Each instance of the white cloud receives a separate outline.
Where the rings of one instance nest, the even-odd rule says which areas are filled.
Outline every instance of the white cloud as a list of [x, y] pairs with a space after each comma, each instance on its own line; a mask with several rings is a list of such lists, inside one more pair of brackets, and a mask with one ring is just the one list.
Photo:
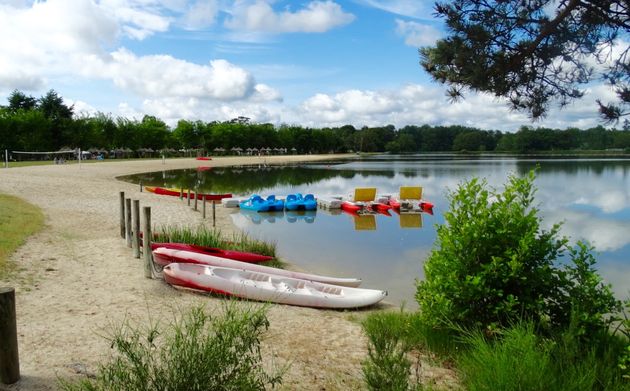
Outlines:
[[189, 7], [186, 13], [183, 17], [183, 21], [185, 28], [193, 30], [205, 28], [213, 25], [216, 21], [217, 16], [219, 12], [219, 6], [217, 0], [199, 0], [189, 6]]
[[[92, 70], [92, 77], [99, 76], [113, 80], [116, 86], [144, 97], [190, 97], [207, 99], [230, 100], [246, 99], [258, 92], [254, 77], [247, 71], [225, 60], [211, 60], [208, 65], [200, 65], [178, 59], [168, 55], [137, 56], [126, 49], [120, 49], [113, 53], [111, 61], [100, 62], [97, 58]], [[264, 87], [260, 88], [270, 94], [269, 89]], [[278, 99], [278, 95], [271, 98]]]
[[441, 32], [429, 25], [410, 21], [404, 21], [396, 18], [396, 33], [405, 38], [405, 44], [414, 47], [419, 47], [433, 45], [441, 36]]
[[413, 0], [360, 0], [360, 2], [372, 7], [386, 11], [391, 13], [418, 19], [433, 19], [431, 15], [433, 11], [432, 8], [433, 2]]
[[226, 26], [233, 29], [273, 33], [300, 32], [314, 32], [318, 33], [327, 31], [333, 28], [348, 24], [354, 20], [354, 15], [344, 12], [340, 5], [331, 1], [313, 1], [307, 4], [305, 8], [294, 12], [288, 11], [276, 12], [267, 1], [258, 0], [253, 3], [246, 2], [242, 4], [237, 4], [232, 11], [232, 18], [226, 21]]

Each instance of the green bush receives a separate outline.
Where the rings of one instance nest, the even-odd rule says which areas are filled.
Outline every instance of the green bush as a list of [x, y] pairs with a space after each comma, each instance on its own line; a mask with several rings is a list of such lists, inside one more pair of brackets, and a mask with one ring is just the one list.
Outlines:
[[363, 364], [364, 380], [370, 390], [406, 390], [410, 388], [409, 379], [411, 372], [411, 363], [406, 356], [411, 347], [408, 339], [410, 327], [411, 314], [399, 313], [377, 313], [369, 316], [363, 323], [363, 327], [368, 339], [368, 358]]
[[61, 380], [62, 389], [70, 391], [81, 390], [126, 391], [165, 390], [261, 390], [281, 384], [281, 373], [267, 374], [263, 368], [260, 347], [261, 336], [269, 325], [264, 308], [248, 307], [244, 309], [231, 303], [224, 307], [223, 315], [217, 316], [209, 315], [200, 307], [194, 308], [172, 324], [172, 328], [164, 332], [154, 325], [145, 330], [127, 323], [115, 331], [111, 339], [111, 346], [115, 351], [110, 361], [100, 367], [95, 379], [83, 379], [77, 382]]
[[[566, 238], [559, 236], [560, 224], [554, 224], [549, 231], [541, 229], [542, 221], [534, 204], [534, 189], [535, 170], [522, 178], [510, 176], [502, 192], [488, 186], [486, 181], [475, 178], [461, 184], [455, 191], [448, 194], [450, 209], [445, 214], [445, 224], [438, 227], [436, 244], [424, 266], [425, 280], [418, 282], [416, 298], [425, 322], [437, 324], [446, 320], [465, 329], [481, 328], [489, 332], [500, 327], [506, 327], [518, 320], [527, 320], [548, 331], [567, 329], [572, 320], [577, 320], [585, 338], [601, 329], [607, 328], [611, 320], [605, 315], [618, 312], [621, 303], [614, 299], [609, 286], [603, 284], [593, 267], [594, 260], [587, 245], [579, 243], [576, 249], [569, 249]], [[564, 255], [568, 248], [571, 262], [562, 267], [557, 260]]]

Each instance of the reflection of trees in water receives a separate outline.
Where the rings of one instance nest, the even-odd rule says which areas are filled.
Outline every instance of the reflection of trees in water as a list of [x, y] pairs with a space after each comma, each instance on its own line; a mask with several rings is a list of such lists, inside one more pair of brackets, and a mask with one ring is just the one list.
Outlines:
[[630, 175], [630, 160], [621, 160], [617, 161], [611, 160], [600, 160], [596, 161], [586, 160], [546, 160], [542, 161], [517, 161], [516, 167], [518, 175], [526, 175], [530, 170], [539, 166], [539, 173], [546, 174], [560, 173], [569, 175], [588, 174], [595, 174], [599, 176], [606, 173], [622, 173], [624, 178]]
[[198, 187], [201, 192], [247, 194], [259, 192], [262, 190], [279, 186], [307, 186], [325, 180], [335, 178], [351, 179], [358, 175], [367, 176], [378, 176], [393, 177], [395, 173], [393, 170], [381, 171], [359, 170], [334, 170], [327, 168], [317, 168], [301, 166], [238, 166], [226, 168], [214, 168], [200, 171], [196, 169], [173, 170], [132, 175], [121, 177], [122, 180], [134, 183], [142, 182], [144, 185], [180, 188], [193, 188]]

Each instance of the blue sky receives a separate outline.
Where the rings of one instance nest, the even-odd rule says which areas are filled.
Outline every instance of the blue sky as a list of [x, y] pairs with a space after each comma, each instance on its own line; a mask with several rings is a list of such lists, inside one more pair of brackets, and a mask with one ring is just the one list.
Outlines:
[[[442, 21], [432, 18], [433, 1], [405, 1], [357, 0], [353, 1], [187, 0], [52, 0], [36, 2], [15, 0], [0, 0], [0, 99], [3, 105], [11, 91], [18, 89], [37, 97], [53, 88], [80, 113], [92, 114], [97, 111], [141, 119], [144, 114], [155, 115], [173, 125], [180, 119], [212, 121], [247, 116], [258, 122], [297, 124], [308, 126], [336, 126], [351, 124], [359, 127], [391, 124], [400, 127], [410, 124], [457, 124], [515, 132], [521, 125], [532, 125], [525, 114], [511, 112], [503, 102], [487, 95], [469, 94], [464, 102], [448, 104], [444, 87], [432, 82], [419, 65], [418, 47], [431, 44], [444, 34]], [[573, 126], [584, 128], [599, 124], [594, 99], [611, 100], [614, 96], [607, 86], [594, 84], [588, 88], [586, 97], [561, 111], [554, 109], [545, 120], [532, 124], [562, 128]]]

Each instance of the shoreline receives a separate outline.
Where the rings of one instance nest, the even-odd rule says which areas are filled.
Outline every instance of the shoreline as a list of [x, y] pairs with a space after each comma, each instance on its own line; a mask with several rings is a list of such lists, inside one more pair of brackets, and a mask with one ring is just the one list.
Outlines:
[[[0, 169], [0, 192], [17, 196], [39, 207], [45, 215], [45, 229], [29, 238], [8, 260], [17, 264], [19, 271], [0, 284], [15, 287], [21, 381], [5, 388], [9, 390], [57, 390], [57, 378], [78, 377], [80, 372], [94, 372], [99, 364], [110, 354], [109, 343], [103, 336], [114, 326], [121, 325], [125, 321], [146, 323], [149, 318], [167, 321], [191, 306], [204, 305], [211, 310], [220, 308], [226, 299], [180, 291], [158, 280], [144, 278], [142, 260], [136, 259], [119, 234], [119, 191], [125, 191], [126, 198], [139, 199], [141, 206], [152, 206], [152, 225], [189, 225], [204, 224], [200, 212], [195, 212], [176, 197], [166, 197], [139, 191], [138, 185], [118, 180], [119, 176], [144, 172], [208, 166], [214, 167], [250, 164], [281, 164], [345, 158], [353, 155], [308, 155], [304, 156], [219, 157], [209, 161], [198, 161], [194, 159], [150, 160], [63, 165], [45, 165]], [[367, 354], [367, 343], [357, 320], [367, 311], [324, 310], [271, 304], [267, 315], [271, 325], [262, 344], [266, 360], [280, 365], [291, 364], [280, 389], [363, 389], [361, 365]], [[220, 206], [217, 210], [216, 228], [225, 236], [237, 231], [228, 217], [230, 210]]]

